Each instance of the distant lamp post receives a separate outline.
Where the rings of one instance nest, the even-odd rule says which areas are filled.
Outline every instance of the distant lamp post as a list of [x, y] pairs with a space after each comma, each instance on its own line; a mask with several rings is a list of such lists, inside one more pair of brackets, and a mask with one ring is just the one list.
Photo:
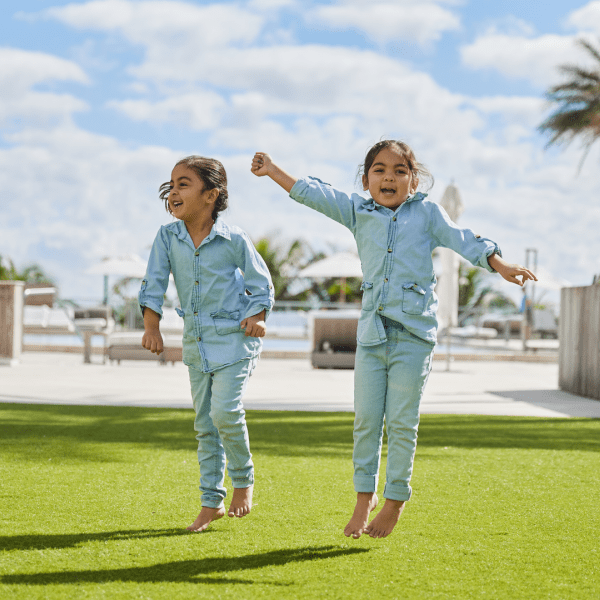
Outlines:
[[[533, 315], [535, 308], [535, 285], [534, 281], [526, 281], [523, 286], [523, 300], [522, 305], [523, 315], [521, 328], [522, 348], [524, 352], [527, 351], [527, 341], [531, 334], [533, 323]], [[536, 274], [538, 270], [538, 251], [534, 248], [526, 248], [525, 265], [526, 269], [531, 270]]]

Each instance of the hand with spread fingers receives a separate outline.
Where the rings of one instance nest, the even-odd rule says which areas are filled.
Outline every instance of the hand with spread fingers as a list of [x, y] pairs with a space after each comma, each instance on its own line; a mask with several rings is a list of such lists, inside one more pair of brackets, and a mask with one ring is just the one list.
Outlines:
[[497, 254], [492, 254], [488, 259], [488, 264], [506, 280], [523, 287], [525, 281], [530, 280], [537, 281], [535, 274], [528, 269], [520, 265], [508, 263]]

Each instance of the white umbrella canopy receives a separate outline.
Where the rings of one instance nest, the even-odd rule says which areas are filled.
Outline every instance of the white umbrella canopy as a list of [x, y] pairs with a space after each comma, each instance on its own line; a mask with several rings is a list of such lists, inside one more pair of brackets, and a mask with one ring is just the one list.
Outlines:
[[108, 257], [88, 269], [86, 273], [90, 274], [113, 275], [118, 275], [136, 278], [143, 278], [145, 274], [147, 263], [141, 259], [137, 254], [128, 254], [117, 257]]
[[145, 276], [147, 263], [136, 254], [127, 254], [121, 256], [105, 258], [91, 267], [85, 272], [88, 274], [99, 274], [104, 276], [104, 286], [103, 305], [109, 305], [109, 284], [108, 280], [110, 275], [116, 275], [124, 277], [135, 278], [141, 279]]
[[325, 258], [310, 265], [298, 273], [298, 277], [305, 278], [342, 278], [355, 277], [362, 278], [363, 274], [359, 257], [351, 252], [337, 253]]

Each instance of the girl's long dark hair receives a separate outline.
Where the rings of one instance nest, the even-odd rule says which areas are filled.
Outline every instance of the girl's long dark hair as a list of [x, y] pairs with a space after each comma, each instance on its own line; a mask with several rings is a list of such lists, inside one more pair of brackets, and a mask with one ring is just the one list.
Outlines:
[[385, 148], [394, 147], [398, 149], [406, 161], [413, 176], [417, 177], [419, 182], [419, 187], [428, 190], [433, 186], [434, 180], [433, 176], [427, 168], [422, 163], [418, 162], [412, 149], [406, 143], [396, 140], [382, 140], [371, 147], [367, 153], [363, 164], [358, 167], [357, 180], [362, 180], [362, 175], [367, 175], [377, 155]]
[[[196, 155], [192, 155], [178, 161], [175, 166], [184, 165], [193, 170], [205, 185], [205, 189], [210, 190], [215, 188], [219, 190], [219, 195], [216, 199], [212, 215], [213, 220], [216, 221], [218, 215], [228, 207], [227, 175], [223, 165], [219, 160]], [[172, 214], [168, 203], [168, 198], [171, 188], [170, 182], [165, 182], [159, 188], [159, 196], [164, 202], [166, 211]]]

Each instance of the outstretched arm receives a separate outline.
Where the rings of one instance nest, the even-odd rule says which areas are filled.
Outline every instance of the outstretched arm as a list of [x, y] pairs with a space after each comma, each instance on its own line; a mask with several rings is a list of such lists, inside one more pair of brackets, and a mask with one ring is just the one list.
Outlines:
[[298, 179], [291, 176], [276, 165], [268, 154], [263, 152], [256, 152], [252, 161], [251, 172], [259, 177], [268, 176], [289, 193]]
[[[493, 254], [488, 257], [488, 264], [506, 280], [522, 287], [526, 280], [532, 280], [537, 281], [537, 277], [529, 270], [517, 264], [510, 264], [507, 262], [497, 254]], [[519, 277], [523, 278], [520, 280], [517, 278]]]

